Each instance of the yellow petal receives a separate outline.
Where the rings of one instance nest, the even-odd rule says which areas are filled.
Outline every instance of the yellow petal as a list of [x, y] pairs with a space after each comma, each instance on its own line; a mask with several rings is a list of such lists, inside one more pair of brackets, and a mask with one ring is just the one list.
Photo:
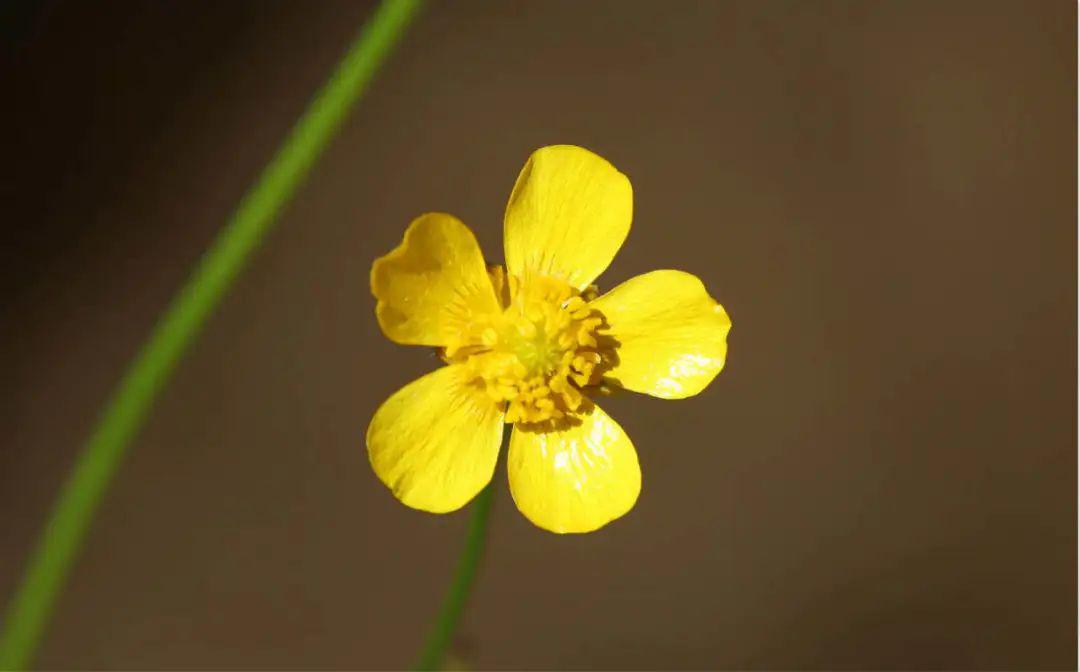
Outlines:
[[465, 385], [459, 365], [449, 365], [424, 376], [393, 394], [376, 412], [367, 431], [367, 445], [370, 462], [381, 481], [391, 488], [397, 498], [410, 507], [436, 513], [448, 512], [460, 508], [476, 495], [492, 478], [502, 437], [503, 411], [481, 392]]
[[604, 159], [580, 147], [560, 145], [541, 148], [532, 154], [518, 177], [507, 206], [504, 222], [505, 256], [509, 273], [521, 277], [536, 274], [560, 278], [579, 290], [583, 290], [608, 267], [630, 230], [632, 215], [632, 189], [629, 180]]
[[661, 270], [634, 277], [589, 304], [601, 312], [610, 328], [608, 332], [617, 342], [618, 364], [604, 374], [630, 390], [670, 399], [690, 397], [702, 391], [723, 368], [727, 350], [726, 338], [731, 326], [730, 320], [723, 308], [707, 292], [698, 277], [681, 271]]
[[546, 433], [515, 427], [509, 446], [508, 467], [511, 493], [520, 511], [537, 526], [558, 533], [577, 533], [593, 531], [628, 512], [637, 500], [641, 486], [641, 474], [635, 449], [621, 427], [596, 405], [591, 411], [577, 418], [580, 422], [560, 430]]
[[451, 345], [461, 338], [471, 318], [477, 315], [497, 313], [500, 308], [479, 246], [472, 232], [458, 219], [448, 214], [432, 213], [419, 216], [406, 230], [402, 244], [374, 262], [371, 273], [371, 289], [378, 301], [376, 311], [379, 324], [387, 338], [402, 344], [441, 346]]

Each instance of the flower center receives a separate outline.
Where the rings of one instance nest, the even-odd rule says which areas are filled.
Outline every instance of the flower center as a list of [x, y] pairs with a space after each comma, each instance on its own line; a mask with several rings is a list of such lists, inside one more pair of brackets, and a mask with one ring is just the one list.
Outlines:
[[[507, 404], [505, 421], [509, 423], [538, 423], [562, 418], [579, 410], [584, 400], [581, 388], [598, 383], [605, 364], [613, 354], [610, 348], [601, 347], [597, 332], [604, 319], [586, 304], [586, 298], [563, 281], [546, 277], [532, 277], [523, 281], [510, 277], [510, 298], [502, 314], [470, 325], [468, 343], [447, 348], [445, 356], [449, 361], [465, 365], [468, 380], [484, 390], [493, 401]], [[502, 274], [496, 273], [497, 285]]]

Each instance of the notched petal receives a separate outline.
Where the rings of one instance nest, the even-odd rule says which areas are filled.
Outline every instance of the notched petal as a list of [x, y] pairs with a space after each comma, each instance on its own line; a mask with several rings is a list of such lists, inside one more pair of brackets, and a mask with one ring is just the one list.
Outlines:
[[414, 345], [446, 346], [455, 344], [477, 316], [496, 314], [500, 308], [479, 246], [471, 231], [455, 217], [440, 213], [428, 213], [414, 220], [407, 229], [401, 244], [391, 252], [375, 261], [371, 273], [371, 290], [377, 300], [376, 315], [384, 334], [395, 342]]

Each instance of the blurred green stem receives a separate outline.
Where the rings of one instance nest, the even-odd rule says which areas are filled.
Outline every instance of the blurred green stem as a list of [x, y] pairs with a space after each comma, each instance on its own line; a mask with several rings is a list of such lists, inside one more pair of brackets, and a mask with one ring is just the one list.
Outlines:
[[[493, 494], [494, 482], [490, 482], [474, 499], [464, 546], [460, 555], [454, 577], [442, 604], [435, 623], [428, 636], [418, 661], [413, 670], [428, 671], [440, 669], [468, 597], [483, 550]], [[500, 455], [505, 453], [513, 425], [505, 425]]]
[[384, 0], [364, 27], [323, 89], [318, 93], [194, 270], [156, 325], [150, 337], [130, 365], [83, 448], [57, 500], [10, 605], [0, 640], [0, 670], [21, 669], [30, 663], [97, 508], [130, 443], [177, 364], [311, 168], [421, 6], [421, 0]]

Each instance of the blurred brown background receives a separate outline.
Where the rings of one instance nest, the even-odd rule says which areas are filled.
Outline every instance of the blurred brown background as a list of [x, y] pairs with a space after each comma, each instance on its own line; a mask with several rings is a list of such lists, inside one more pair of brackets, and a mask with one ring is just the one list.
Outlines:
[[[597, 534], [562, 538], [535, 529], [513, 508], [501, 470], [488, 556], [462, 628], [460, 649], [477, 668], [1067, 668], [1076, 666], [1076, 4], [1069, 2], [641, 2], [433, 2], [412, 29], [177, 373], [129, 454], [57, 610], [37, 664], [47, 668], [395, 668], [411, 663], [449, 578], [468, 515], [430, 516], [401, 507], [371, 474], [362, 444], [366, 423], [384, 397], [437, 364], [427, 351], [393, 346], [377, 330], [367, 280], [371, 260], [395, 246], [411, 216], [430, 209], [455, 213], [473, 226], [491, 259], [501, 260], [501, 209], [528, 152], [544, 144], [575, 143], [600, 152], [633, 179], [636, 227], [601, 286], [659, 267], [697, 273], [734, 318], [728, 367], [703, 395], [683, 403], [627, 397], [605, 404], [638, 445], [646, 484], [633, 513]], [[371, 11], [372, 2], [167, 2], [9, 2], [4, 13], [3, 293], [0, 346], [8, 381], [0, 395], [0, 596], [7, 600], [52, 499], [101, 405], [164, 306]]]

